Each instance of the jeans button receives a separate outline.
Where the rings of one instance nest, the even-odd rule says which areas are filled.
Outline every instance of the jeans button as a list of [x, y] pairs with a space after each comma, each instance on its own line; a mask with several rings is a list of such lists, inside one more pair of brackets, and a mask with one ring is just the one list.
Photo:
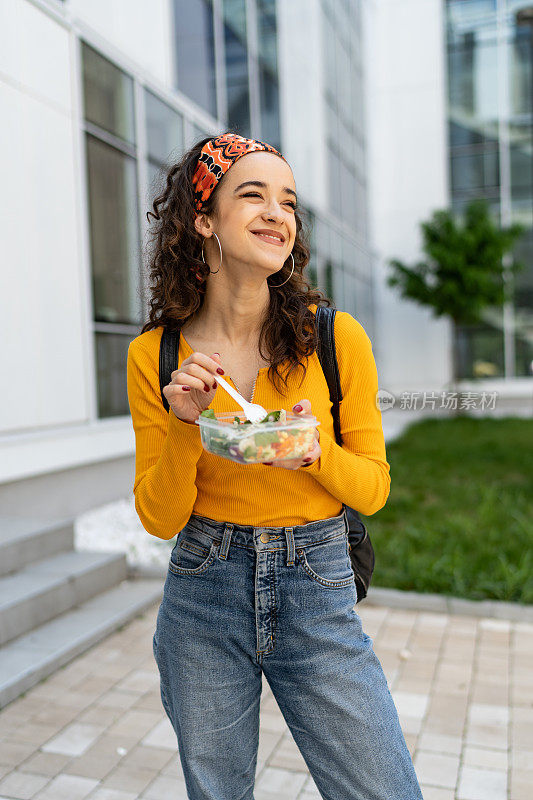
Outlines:
[[268, 543], [270, 540], [270, 536], [268, 533], [264, 532], [260, 534], [260, 539], [262, 543]]

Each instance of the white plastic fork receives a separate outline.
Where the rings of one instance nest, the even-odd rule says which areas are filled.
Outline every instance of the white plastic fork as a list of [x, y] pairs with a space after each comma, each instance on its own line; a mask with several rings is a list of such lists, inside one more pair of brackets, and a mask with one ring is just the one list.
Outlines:
[[246, 419], [255, 424], [259, 423], [268, 413], [261, 405], [247, 402], [239, 392], [232, 387], [227, 381], [217, 375], [213, 375], [216, 380], [242, 408]]

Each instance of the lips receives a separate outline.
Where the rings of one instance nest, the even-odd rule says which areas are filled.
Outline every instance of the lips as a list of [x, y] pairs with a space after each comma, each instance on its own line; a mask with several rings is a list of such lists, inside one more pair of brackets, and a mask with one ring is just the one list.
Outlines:
[[268, 236], [264, 234], [260, 234], [253, 232], [251, 233], [262, 241], [263, 241], [276, 247], [282, 247], [283, 243], [280, 239]]

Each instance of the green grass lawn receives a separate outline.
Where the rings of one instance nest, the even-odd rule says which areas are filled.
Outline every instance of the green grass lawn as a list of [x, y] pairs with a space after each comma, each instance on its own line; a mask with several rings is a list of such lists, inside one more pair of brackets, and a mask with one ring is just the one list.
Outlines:
[[385, 508], [370, 517], [361, 516], [370, 533], [376, 556], [372, 585], [420, 592], [437, 593], [477, 600], [492, 599], [533, 604], [533, 420], [514, 418], [478, 419], [462, 415], [451, 419], [427, 419], [414, 424], [398, 439], [387, 446], [387, 456], [391, 469], [391, 491]]

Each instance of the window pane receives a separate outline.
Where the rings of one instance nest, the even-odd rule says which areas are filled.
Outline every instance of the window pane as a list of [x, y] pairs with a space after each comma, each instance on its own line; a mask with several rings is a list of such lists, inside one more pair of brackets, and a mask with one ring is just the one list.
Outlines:
[[183, 116], [146, 89], [145, 96], [147, 138], [148, 156], [157, 162], [166, 163], [170, 159], [171, 153], [175, 159], [179, 158], [183, 149]]
[[533, 163], [532, 159], [533, 147], [533, 125], [529, 124], [515, 124], [510, 126], [511, 145], [510, 149], [511, 167], [511, 198], [514, 222], [519, 222], [529, 227], [533, 226]]
[[127, 381], [126, 368], [128, 348], [130, 343], [134, 337], [121, 334], [104, 333], [96, 332], [95, 337], [95, 352], [96, 356], [98, 417], [102, 418], [121, 415], [126, 415], [130, 413], [127, 394]]
[[462, 154], [453, 154], [451, 159], [452, 177], [452, 191], [457, 192], [494, 187], [498, 187], [499, 177], [499, 166], [498, 151], [494, 150], [484, 152], [473, 152]]
[[214, 32], [212, 3], [208, 0], [174, 0], [174, 21], [177, 79], [177, 88], [215, 117], [217, 116], [215, 70]]
[[497, 328], [486, 324], [471, 326], [458, 326], [456, 333], [458, 353], [458, 379], [464, 379], [498, 377], [504, 377], [504, 354], [503, 333], [500, 327]]
[[279, 104], [279, 89], [278, 80], [270, 73], [268, 69], [259, 65], [260, 98], [261, 120], [261, 139], [275, 147], [276, 149], [281, 150], [280, 133]]
[[520, 24], [514, 30], [514, 41], [510, 42], [509, 49], [509, 84], [511, 111], [511, 115], [532, 114], [533, 84], [532, 73], [533, 51], [533, 24]]
[[83, 75], [85, 114], [86, 119], [127, 142], [135, 144], [133, 85], [132, 79], [110, 62], [82, 41]]
[[278, 75], [277, 54], [277, 34], [276, 5], [275, 0], [256, 0], [257, 6], [257, 14], [259, 57], [263, 65], [267, 66], [273, 77], [277, 79]]
[[90, 135], [87, 135], [87, 151], [94, 314], [95, 321], [130, 323], [136, 324], [142, 321], [140, 290], [139, 231], [135, 160]]
[[525, 268], [514, 277], [514, 319], [516, 375], [521, 376], [533, 376], [533, 370], [533, 230], [530, 229], [527, 233], [514, 247], [515, 259], [525, 264]]
[[223, 0], [226, 83], [228, 110], [228, 127], [237, 131], [245, 137], [251, 137], [249, 86], [248, 61], [248, 55], [246, 33], [246, 15], [245, 0]]

